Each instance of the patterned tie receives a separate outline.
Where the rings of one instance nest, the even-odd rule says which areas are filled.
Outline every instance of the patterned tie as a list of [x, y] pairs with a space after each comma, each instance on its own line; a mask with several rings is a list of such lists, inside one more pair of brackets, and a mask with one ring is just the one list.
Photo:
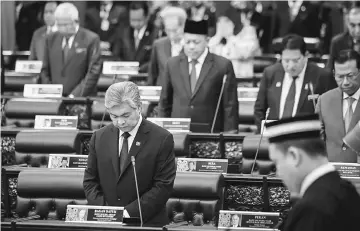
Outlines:
[[348, 103], [348, 108], [345, 115], [345, 121], [344, 119], [345, 124], [345, 126], [346, 134], [349, 130], [349, 126], [353, 115], [353, 112], [352, 105], [355, 100], [353, 97], [348, 97], [346, 98]]
[[125, 165], [128, 155], [128, 139], [130, 136], [131, 135], [127, 132], [124, 132], [122, 135], [123, 139], [122, 148], [120, 152], [119, 160], [120, 174], [124, 171]]
[[70, 50], [69, 43], [69, 39], [67, 38], [65, 38], [65, 45], [63, 49], [63, 63], [66, 63], [68, 56], [68, 54]]
[[197, 76], [196, 69], [195, 67], [198, 62], [198, 61], [194, 59], [194, 60], [191, 61], [191, 72], [190, 76], [191, 88], [192, 93], [193, 93], [196, 85], [197, 80]]
[[282, 118], [285, 118], [292, 117], [293, 113], [294, 104], [295, 104], [296, 86], [296, 79], [299, 77], [297, 76], [293, 76], [292, 79], [293, 77], [292, 83], [287, 96], [286, 99], [283, 114]]

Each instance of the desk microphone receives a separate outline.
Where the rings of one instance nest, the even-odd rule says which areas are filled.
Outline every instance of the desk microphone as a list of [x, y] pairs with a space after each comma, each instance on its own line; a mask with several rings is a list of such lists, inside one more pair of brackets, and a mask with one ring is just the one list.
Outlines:
[[314, 96], [314, 91], [312, 82], [310, 82], [308, 83], [310, 91], [312, 96], [312, 100], [314, 108], [315, 109], [316, 108], [316, 104]]
[[270, 110], [270, 108], [268, 108], [266, 112], [265, 119], [263, 123], [262, 129], [259, 142], [258, 145], [255, 156], [252, 166], [251, 171], [251, 176], [253, 173], [254, 169], [258, 155], [261, 144], [262, 138], [263, 138], [263, 134], [265, 129], [265, 126], [267, 122]]
[[139, 210], [141, 225], [142, 228], [143, 226], [143, 220], [141, 206], [139, 192], [137, 177], [136, 173], [135, 162], [135, 157], [133, 156], [131, 156], [131, 160], [133, 167], [135, 179], [136, 189], [138, 202]]
[[227, 75], [224, 75], [222, 83], [221, 90], [219, 98], [217, 102], [217, 105], [213, 120], [211, 129], [211, 133], [213, 133], [214, 128], [216, 121], [219, 109], [220, 104], [221, 102], [224, 89], [227, 77]]
[[[106, 110], [106, 108], [103, 113], [101, 122], [99, 128], [103, 128], [102, 127], [104, 121]], [[116, 73], [113, 77], [112, 84], [111, 85], [115, 83], [117, 77]]]

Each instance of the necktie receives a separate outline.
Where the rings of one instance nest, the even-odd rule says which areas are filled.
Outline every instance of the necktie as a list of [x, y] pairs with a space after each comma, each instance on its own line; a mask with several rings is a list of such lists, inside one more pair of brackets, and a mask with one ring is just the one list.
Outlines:
[[137, 49], [140, 41], [139, 36], [139, 30], [135, 30], [134, 33], [135, 48], [136, 49]]
[[296, 86], [296, 79], [299, 77], [297, 76], [293, 76], [293, 78], [292, 83], [287, 96], [286, 99], [283, 114], [282, 118], [285, 118], [292, 117], [294, 105], [295, 104]]
[[347, 100], [348, 104], [348, 108], [346, 113], [345, 116], [345, 129], [347, 133], [349, 131], [349, 127], [353, 114], [353, 112], [352, 105], [355, 100], [353, 97], [348, 97]]
[[127, 132], [125, 132], [122, 134], [123, 138], [122, 148], [120, 152], [119, 160], [120, 174], [124, 171], [125, 165], [128, 155], [128, 137], [130, 137], [130, 134]]
[[191, 86], [191, 90], [193, 93], [196, 85], [197, 79], [196, 67], [195, 69], [195, 67], [198, 62], [197, 60], [192, 60], [191, 63], [191, 69], [190, 80]]
[[68, 54], [70, 50], [69, 43], [69, 39], [65, 38], [65, 45], [63, 49], [63, 63], [66, 63], [68, 56]]

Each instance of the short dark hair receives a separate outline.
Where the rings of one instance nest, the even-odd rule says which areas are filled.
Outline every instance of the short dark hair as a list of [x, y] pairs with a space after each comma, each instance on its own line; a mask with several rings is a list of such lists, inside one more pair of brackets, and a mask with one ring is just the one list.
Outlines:
[[357, 68], [360, 68], [360, 54], [354, 50], [350, 49], [346, 49], [348, 50], [341, 50], [334, 58], [334, 63], [343, 64], [348, 61], [352, 60], [356, 60]]
[[284, 49], [296, 50], [300, 50], [300, 51], [304, 56], [306, 52], [306, 44], [303, 37], [300, 36], [296, 34], [290, 34], [283, 37], [282, 42], [282, 47], [281, 51], [286, 50]]
[[305, 152], [311, 157], [320, 156], [327, 156], [325, 145], [324, 141], [319, 138], [302, 138], [304, 139], [288, 140], [281, 142], [276, 143], [276, 147], [282, 151], [285, 152], [291, 147], [295, 147], [301, 149]]
[[149, 12], [149, 6], [147, 2], [143, 1], [134, 1], [132, 2], [131, 3], [129, 9], [132, 10], [136, 10], [143, 9], [145, 17], [146, 16], [148, 16]]

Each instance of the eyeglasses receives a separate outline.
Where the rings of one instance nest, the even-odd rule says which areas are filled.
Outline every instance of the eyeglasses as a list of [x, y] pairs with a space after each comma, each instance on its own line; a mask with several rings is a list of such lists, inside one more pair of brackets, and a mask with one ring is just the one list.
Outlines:
[[353, 79], [357, 77], [360, 72], [359, 69], [358, 71], [354, 73], [355, 72], [350, 72], [350, 73], [342, 75], [334, 74], [335, 78], [340, 79], [344, 79], [346, 77], [350, 79]]

